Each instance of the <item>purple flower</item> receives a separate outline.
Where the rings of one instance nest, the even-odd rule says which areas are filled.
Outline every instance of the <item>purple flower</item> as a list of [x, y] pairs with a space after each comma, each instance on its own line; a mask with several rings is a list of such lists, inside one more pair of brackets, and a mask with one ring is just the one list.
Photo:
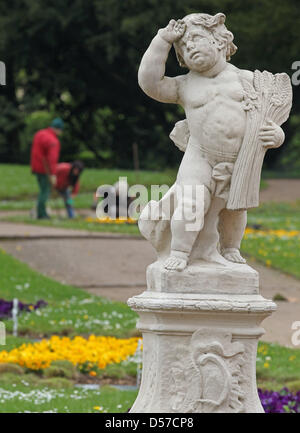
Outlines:
[[258, 389], [258, 393], [263, 407], [266, 413], [300, 413], [300, 391], [293, 393], [286, 388], [284, 388], [277, 392], [267, 390], [263, 391], [260, 389]]
[[[0, 299], [0, 320], [2, 319], [6, 319], [11, 318], [12, 315], [13, 301], [7, 301], [3, 299]], [[38, 300], [36, 304], [29, 304], [23, 303], [20, 301], [18, 301], [18, 307], [19, 311], [30, 311], [38, 309], [36, 308], [41, 308], [47, 305], [47, 302], [43, 300]]]

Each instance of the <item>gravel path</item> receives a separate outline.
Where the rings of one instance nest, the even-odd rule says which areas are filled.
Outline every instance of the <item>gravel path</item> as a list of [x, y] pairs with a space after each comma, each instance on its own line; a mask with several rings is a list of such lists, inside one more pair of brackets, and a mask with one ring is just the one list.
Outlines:
[[293, 201], [300, 200], [300, 179], [268, 179], [267, 182], [267, 188], [263, 189], [260, 193], [260, 201], [263, 202], [271, 201], [278, 202], [288, 202]]

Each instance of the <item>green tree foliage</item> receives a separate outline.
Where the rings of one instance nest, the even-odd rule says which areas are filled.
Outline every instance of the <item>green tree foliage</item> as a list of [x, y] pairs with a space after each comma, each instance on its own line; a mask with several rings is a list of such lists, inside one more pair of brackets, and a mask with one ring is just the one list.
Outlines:
[[[0, 119], [0, 157], [2, 161], [28, 161], [29, 134], [34, 130], [33, 112], [61, 115], [68, 124], [64, 135], [62, 159], [71, 159], [87, 151], [94, 156], [95, 164], [110, 167], [132, 167], [132, 143], [138, 144], [142, 168], [160, 168], [176, 164], [182, 155], [172, 144], [168, 136], [175, 122], [184, 116], [183, 110], [174, 105], [165, 105], [149, 99], [139, 88], [137, 81], [137, 69], [142, 55], [159, 28], [166, 25], [171, 18], [179, 19], [189, 13], [199, 11], [213, 14], [222, 11], [227, 15], [227, 26], [235, 34], [235, 42], [240, 48], [232, 60], [238, 67], [252, 70], [256, 68], [292, 74], [291, 65], [300, 55], [300, 41], [298, 31], [300, 24], [298, 0], [184, 0], [37, 0], [2, 0], [0, 6], [0, 60], [5, 62], [7, 69], [7, 85], [0, 89], [1, 114]], [[167, 74], [171, 76], [184, 73], [179, 67], [172, 49], [167, 66]], [[294, 88], [295, 94], [294, 113], [300, 113], [299, 86]], [[272, 166], [281, 151], [268, 151], [268, 163]], [[293, 131], [285, 126], [286, 134], [289, 142]]]

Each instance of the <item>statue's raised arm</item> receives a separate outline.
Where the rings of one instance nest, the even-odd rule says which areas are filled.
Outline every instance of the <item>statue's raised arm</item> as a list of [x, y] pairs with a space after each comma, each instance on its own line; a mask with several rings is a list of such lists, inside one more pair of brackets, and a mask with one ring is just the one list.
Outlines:
[[178, 41], [183, 35], [185, 31], [185, 23], [181, 20], [171, 20], [167, 26], [159, 30], [157, 34], [151, 42], [142, 59], [138, 73], [138, 81], [140, 86], [147, 95], [156, 100], [167, 103], [179, 103], [178, 84], [179, 77], [172, 78], [165, 76], [165, 67], [169, 52], [173, 43]]

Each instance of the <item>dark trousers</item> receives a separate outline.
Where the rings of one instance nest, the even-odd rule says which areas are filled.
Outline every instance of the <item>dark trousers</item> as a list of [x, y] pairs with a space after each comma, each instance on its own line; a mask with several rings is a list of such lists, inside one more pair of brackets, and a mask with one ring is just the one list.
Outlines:
[[60, 190], [59, 192], [61, 195], [64, 201], [68, 217], [70, 218], [74, 218], [75, 216], [75, 212], [73, 206], [73, 201], [71, 197], [71, 193], [69, 189], [68, 188], [65, 190]]
[[39, 192], [37, 204], [37, 218], [49, 218], [46, 211], [46, 203], [49, 197], [51, 190], [51, 185], [49, 180], [48, 175], [44, 174], [35, 173], [36, 175], [39, 187]]

